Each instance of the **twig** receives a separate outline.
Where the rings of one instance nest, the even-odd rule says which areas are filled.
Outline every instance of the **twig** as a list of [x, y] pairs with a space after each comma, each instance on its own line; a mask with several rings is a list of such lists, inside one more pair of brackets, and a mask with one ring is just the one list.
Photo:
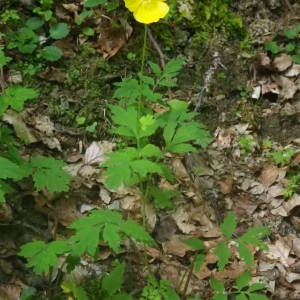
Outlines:
[[157, 52], [160, 58], [161, 67], [164, 68], [166, 63], [165, 62], [164, 55], [157, 41], [156, 41], [149, 28], [148, 29], [147, 33], [150, 41]]
[[0, 82], [1, 92], [4, 93], [5, 88], [5, 84], [4, 75], [3, 68], [0, 68]]

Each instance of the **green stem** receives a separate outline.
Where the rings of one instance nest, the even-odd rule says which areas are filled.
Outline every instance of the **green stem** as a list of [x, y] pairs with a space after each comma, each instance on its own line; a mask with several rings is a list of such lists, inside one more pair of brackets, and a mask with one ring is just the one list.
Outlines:
[[142, 76], [144, 69], [145, 58], [147, 45], [147, 26], [146, 23], [144, 29], [143, 46], [142, 50], [141, 65], [141, 70], [140, 72]]
[[[141, 66], [140, 75], [142, 76], [143, 74], [145, 61], [147, 45], [147, 25], [145, 25], [144, 30], [143, 44], [141, 58]], [[142, 194], [142, 211], [143, 225], [146, 230], [146, 215], [145, 211], [146, 205], [146, 195], [143, 195], [143, 190], [142, 183], [140, 183], [140, 190]], [[140, 80], [140, 96], [138, 102], [138, 106], [137, 123], [139, 123], [139, 120], [141, 116], [142, 104], [142, 80]], [[140, 138], [138, 134], [137, 141], [137, 147], [139, 151], [141, 148], [140, 142]], [[138, 132], [139, 133], [139, 124], [138, 126]]]
[[195, 263], [196, 259], [196, 253], [195, 256], [192, 262], [188, 271], [188, 276], [186, 281], [185, 284], [183, 292], [182, 299], [184, 300], [186, 299], [186, 295], [190, 281], [192, 276]]

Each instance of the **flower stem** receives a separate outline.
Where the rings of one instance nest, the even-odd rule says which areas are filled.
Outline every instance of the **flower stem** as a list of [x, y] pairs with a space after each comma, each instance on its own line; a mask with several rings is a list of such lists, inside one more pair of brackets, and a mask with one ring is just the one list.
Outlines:
[[141, 70], [140, 72], [142, 76], [144, 69], [145, 58], [147, 45], [147, 26], [145, 23], [144, 29], [143, 46], [142, 50], [141, 65]]

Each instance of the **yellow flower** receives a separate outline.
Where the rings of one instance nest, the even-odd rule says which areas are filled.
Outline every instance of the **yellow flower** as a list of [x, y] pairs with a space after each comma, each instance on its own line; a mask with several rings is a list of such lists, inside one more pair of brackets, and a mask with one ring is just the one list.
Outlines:
[[134, 14], [134, 18], [139, 22], [141, 23], [148, 24], [159, 21], [159, 19], [165, 17], [169, 10], [169, 6], [165, 3], [165, 0], [124, 0], [126, 8], [127, 8]]

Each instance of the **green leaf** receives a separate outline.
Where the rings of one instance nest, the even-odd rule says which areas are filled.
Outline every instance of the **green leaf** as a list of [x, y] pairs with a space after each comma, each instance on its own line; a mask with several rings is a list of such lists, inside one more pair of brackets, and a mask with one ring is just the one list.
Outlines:
[[251, 279], [251, 275], [249, 271], [246, 271], [242, 273], [236, 280], [236, 284], [238, 289], [241, 290], [245, 287], [246, 287], [249, 282]]
[[182, 68], [184, 63], [184, 60], [181, 58], [176, 58], [178, 59], [173, 59], [168, 62], [163, 70], [163, 77], [167, 77], [172, 78], [177, 76], [179, 72]]
[[123, 282], [123, 278], [125, 270], [125, 263], [120, 263], [122, 264], [118, 264], [111, 273], [104, 277], [102, 281], [102, 289], [104, 290], [111, 296], [117, 292], [122, 286]]
[[90, 27], [85, 27], [82, 29], [82, 33], [87, 36], [94, 36], [95, 32], [94, 29], [93, 29]]
[[19, 180], [23, 173], [20, 167], [16, 164], [9, 160], [5, 158], [0, 156], [0, 179], [10, 179]]
[[113, 294], [112, 300], [134, 300], [131, 295], [122, 293], [114, 295]]
[[266, 50], [269, 51], [274, 54], [278, 54], [280, 51], [280, 49], [277, 43], [275, 42], [269, 42], [264, 45]]
[[139, 128], [140, 128], [139, 132], [139, 136], [141, 137], [145, 137], [150, 136], [154, 134], [158, 127], [158, 122], [156, 122], [156, 120], [153, 115], [149, 114], [142, 116], [139, 120]]
[[111, 249], [115, 252], [117, 253], [119, 250], [121, 238], [119, 234], [119, 228], [118, 226], [114, 224], [109, 223], [105, 225], [103, 232], [103, 241], [108, 244]]
[[256, 291], [264, 289], [266, 286], [264, 283], [255, 283], [251, 285], [250, 285], [247, 291], [248, 292], [250, 293]]
[[224, 291], [224, 284], [219, 280], [214, 277], [213, 276], [210, 280], [210, 285], [212, 289], [220, 293], [223, 293]]
[[214, 252], [218, 259], [218, 263], [217, 263], [219, 271], [223, 270], [229, 261], [230, 255], [231, 257], [231, 253], [230, 251], [225, 243], [218, 243], [216, 247], [214, 251]]
[[50, 34], [51, 38], [56, 39], [62, 39], [66, 37], [69, 33], [70, 29], [69, 25], [65, 23], [60, 23], [62, 22], [55, 24], [50, 28]]
[[269, 300], [267, 299], [269, 298], [264, 295], [259, 294], [255, 293], [251, 293], [253, 294], [249, 294], [249, 300]]
[[237, 300], [248, 300], [247, 296], [243, 293], [239, 293], [241, 294], [237, 294], [236, 299]]
[[[98, 247], [100, 231], [109, 224], [119, 225], [122, 221], [122, 217], [120, 213], [109, 210], [103, 209], [99, 209], [91, 212], [89, 216], [85, 217], [82, 217], [70, 225], [69, 228], [76, 230], [76, 233], [69, 240], [72, 245], [71, 250], [71, 256], [79, 257], [86, 252], [92, 256], [94, 256], [96, 252]], [[116, 247], [115, 235], [110, 242], [112, 243], [113, 247]], [[107, 237], [108, 232], [106, 230], [105, 236], [105, 240], [109, 241]]]
[[19, 300], [26, 300], [30, 299], [33, 295], [35, 295], [37, 291], [36, 288], [32, 287], [30, 287], [24, 290], [22, 290]]
[[144, 178], [149, 174], [156, 174], [154, 173], [161, 174], [162, 172], [162, 170], [160, 164], [153, 162], [149, 160], [143, 159], [138, 160], [132, 161], [130, 165], [133, 171], [140, 175], [143, 179]]
[[150, 244], [154, 244], [155, 246], [155, 242], [154, 241], [147, 231], [143, 227], [132, 220], [128, 220], [123, 223], [120, 226], [121, 231], [123, 231], [128, 237], [133, 238], [138, 241]]
[[159, 158], [163, 158], [163, 154], [161, 150], [156, 146], [152, 144], [148, 144], [141, 150], [140, 155], [144, 158], [148, 158], [152, 157]]
[[138, 115], [137, 111], [134, 107], [130, 107], [126, 110], [122, 108], [119, 106], [110, 106], [110, 109], [112, 114], [112, 118], [113, 122], [117, 125], [119, 125], [119, 127], [113, 128], [113, 132], [122, 135], [129, 137], [133, 137], [137, 138], [139, 137], [138, 132], [138, 126], [137, 115]]
[[68, 251], [69, 249], [68, 244], [64, 241], [56, 241], [46, 244], [42, 241], [31, 242], [26, 244], [22, 246], [19, 255], [27, 258], [29, 267], [33, 267], [33, 269], [36, 274], [47, 273], [49, 272], [50, 267], [56, 267], [58, 264], [58, 256]]
[[107, 0], [85, 0], [84, 5], [85, 7], [90, 8], [100, 5], [104, 4]]
[[202, 240], [198, 239], [195, 239], [191, 238], [193, 239], [182, 240], [182, 244], [183, 243], [187, 245], [192, 248], [192, 249], [197, 251], [201, 250], [205, 250], [203, 249], [205, 248]]
[[297, 37], [298, 33], [298, 31], [296, 27], [294, 28], [292, 28], [284, 32], [284, 35], [289, 39], [295, 39]]
[[44, 21], [39, 17], [33, 17], [29, 18], [26, 22], [25, 25], [32, 30], [36, 30], [40, 28], [44, 25]]
[[135, 79], [128, 79], [121, 82], [114, 84], [118, 87], [115, 92], [113, 96], [113, 98], [118, 99], [120, 100], [125, 99], [127, 104], [131, 104], [135, 102], [140, 96], [141, 92], [141, 88], [137, 80]]
[[250, 250], [243, 242], [239, 242], [238, 245], [238, 250], [240, 258], [244, 260], [247, 265], [252, 266], [253, 266], [254, 262], [253, 256], [251, 251]]
[[152, 86], [152, 88], [155, 84], [154, 79], [152, 77], [143, 75], [140, 73], [139, 72], [138, 76], [141, 82], [146, 85], [148, 86]]
[[180, 300], [180, 297], [178, 295], [171, 286], [169, 282], [165, 280], [161, 280], [160, 283], [160, 288], [159, 288], [162, 298], [162, 299], [167, 300]]
[[295, 44], [291, 43], [287, 43], [289, 44], [285, 45], [285, 51], [289, 53], [295, 50]]
[[10, 60], [11, 62], [11, 58], [6, 56], [5, 55], [5, 54], [1, 48], [0, 46], [0, 68], [1, 68], [6, 65]]
[[292, 61], [296, 64], [300, 64], [300, 54], [294, 54], [296, 55], [292, 55]]
[[61, 285], [62, 290], [66, 293], [72, 293], [76, 300], [89, 300], [89, 298], [87, 294], [83, 288], [84, 287], [78, 286], [73, 282], [66, 282], [64, 281]]
[[260, 240], [262, 239], [269, 235], [269, 231], [267, 227], [261, 226], [257, 227], [255, 227], [249, 228], [247, 232], [240, 237], [239, 237], [238, 241], [240, 241], [247, 244], [251, 244], [256, 247], [258, 247], [263, 250], [267, 250], [268, 248], [266, 244], [262, 241]]
[[213, 296], [213, 300], [227, 300], [227, 296], [223, 294], [217, 294]]
[[174, 127], [178, 125], [174, 122], [170, 122], [165, 128], [164, 133], [164, 137], [166, 144], [166, 151], [177, 153], [184, 153], [190, 151], [195, 151], [195, 148], [192, 146], [185, 143], [191, 143], [193, 142], [202, 146], [202, 147], [206, 147], [211, 140], [207, 130], [205, 130], [201, 124], [194, 122], [185, 124], [180, 127], [176, 130], [174, 135]]
[[148, 63], [152, 71], [155, 75], [156, 77], [160, 77], [162, 72], [158, 64], [154, 63], [149, 61]]
[[220, 226], [220, 228], [224, 236], [229, 239], [232, 235], [233, 234], [237, 224], [236, 223], [236, 217], [234, 213], [235, 212], [229, 212], [224, 219], [223, 223]]
[[150, 190], [150, 194], [153, 198], [155, 207], [160, 208], [158, 209], [172, 208], [173, 205], [172, 204], [171, 199], [177, 196], [178, 194], [179, 193], [175, 190], [164, 190], [158, 187], [152, 187]]
[[107, 168], [104, 174], [105, 178], [106, 176], [105, 182], [106, 186], [110, 189], [118, 188], [122, 183], [128, 187], [132, 182], [132, 172], [131, 165], [132, 161], [138, 157], [138, 153], [136, 148], [126, 148], [121, 150], [112, 152], [107, 155], [108, 159], [102, 166]]
[[45, 188], [50, 192], [63, 192], [69, 190], [69, 184], [71, 179], [70, 175], [66, 173], [63, 169], [65, 165], [64, 161], [56, 160], [50, 157], [45, 157], [39, 156], [32, 158], [30, 164], [35, 170], [33, 177], [34, 181], [35, 188], [39, 191]]
[[195, 258], [194, 264], [194, 268], [196, 272], [200, 272], [199, 271], [205, 260], [205, 255], [203, 254], [197, 254]]
[[93, 15], [93, 11], [91, 10], [83, 10], [79, 15], [75, 17], [75, 24], [77, 25], [81, 25], [85, 19], [92, 16]]
[[170, 87], [168, 88], [176, 87], [177, 85], [173, 80], [169, 79], [166, 79], [159, 81], [159, 85], [165, 87]]
[[40, 53], [41, 57], [48, 61], [53, 62], [59, 60], [62, 56], [63, 54], [59, 47], [51, 46], [46, 46], [46, 47], [42, 49]]
[[17, 85], [10, 87], [6, 89], [4, 95], [0, 95], [0, 116], [10, 107], [16, 111], [21, 112], [24, 106], [25, 101], [31, 100], [37, 97], [39, 93], [35, 90], [31, 88], [22, 87]]

